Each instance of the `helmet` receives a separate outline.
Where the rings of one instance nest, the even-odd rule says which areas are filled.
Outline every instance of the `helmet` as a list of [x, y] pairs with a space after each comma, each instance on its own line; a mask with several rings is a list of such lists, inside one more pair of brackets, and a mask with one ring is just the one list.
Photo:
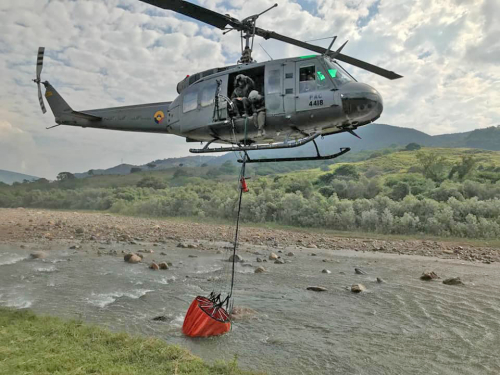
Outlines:
[[252, 90], [249, 94], [248, 99], [252, 101], [257, 99], [259, 95], [258, 91], [254, 90]]
[[247, 76], [246, 76], [243, 74], [238, 74], [235, 78], [234, 82], [235, 84], [236, 86], [240, 80], [241, 81], [245, 82], [247, 80]]

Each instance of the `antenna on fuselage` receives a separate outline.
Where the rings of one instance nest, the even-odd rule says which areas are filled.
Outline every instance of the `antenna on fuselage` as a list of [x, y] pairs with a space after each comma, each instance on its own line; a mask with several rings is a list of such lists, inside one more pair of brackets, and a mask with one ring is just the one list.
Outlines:
[[270, 55], [262, 45], [262, 44], [259, 43], [259, 45], [269, 57], [272, 61], [273, 59], [271, 55]]

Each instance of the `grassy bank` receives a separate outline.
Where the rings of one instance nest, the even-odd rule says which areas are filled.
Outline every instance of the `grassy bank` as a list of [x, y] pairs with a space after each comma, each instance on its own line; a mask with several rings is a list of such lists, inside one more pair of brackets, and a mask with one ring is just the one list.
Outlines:
[[51, 317], [39, 317], [30, 312], [0, 308], [0, 374], [114, 374], [118, 375], [131, 374], [235, 374], [251, 374], [238, 369], [235, 362], [231, 363], [217, 362], [211, 366], [178, 346], [169, 345], [159, 339], [153, 338], [136, 337], [121, 333], [113, 333], [103, 328], [87, 325], [77, 321], [66, 321]]

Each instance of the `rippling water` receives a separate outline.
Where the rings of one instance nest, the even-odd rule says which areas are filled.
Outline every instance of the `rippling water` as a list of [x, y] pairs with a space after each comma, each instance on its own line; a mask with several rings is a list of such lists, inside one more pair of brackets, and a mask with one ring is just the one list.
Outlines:
[[[222, 358], [230, 360], [237, 356], [240, 367], [280, 374], [500, 374], [500, 281], [499, 266], [468, 263], [452, 260], [351, 252], [318, 251], [318, 257], [295, 249], [296, 256], [288, 258], [292, 262], [283, 265], [263, 263], [271, 272], [255, 275], [252, 268], [238, 267], [234, 305], [255, 309], [257, 316], [233, 322], [233, 332], [220, 337], [205, 339], [189, 339], [182, 335], [181, 328], [185, 312], [194, 296], [211, 292], [212, 282], [207, 280], [223, 265], [219, 255], [190, 249], [165, 248], [169, 256], [147, 255], [147, 259], [170, 260], [175, 266], [166, 271], [150, 271], [145, 264], [132, 265], [124, 263], [121, 257], [104, 256], [54, 248], [47, 259], [29, 260], [29, 251], [0, 244], [0, 305], [20, 308], [31, 308], [36, 312], [81, 319], [117, 330], [156, 336], [188, 348], [194, 353], [209, 361]], [[423, 282], [418, 279], [423, 270], [433, 270], [443, 277], [461, 276], [467, 287], [447, 286], [439, 282]], [[368, 291], [355, 295], [344, 288], [354, 283], [363, 283]], [[318, 293], [304, 289], [312, 284], [327, 287], [328, 292]], [[157, 315], [165, 315], [168, 322], [157, 322], [150, 320]], [[361, 267], [367, 275], [355, 275], [354, 267]], [[242, 253], [247, 260], [255, 261], [255, 255]], [[375, 277], [382, 277], [386, 282], [378, 285]], [[323, 268], [329, 269], [331, 274], [320, 273]], [[114, 245], [116, 250], [126, 249], [121, 245]], [[189, 259], [188, 254], [198, 255]]]

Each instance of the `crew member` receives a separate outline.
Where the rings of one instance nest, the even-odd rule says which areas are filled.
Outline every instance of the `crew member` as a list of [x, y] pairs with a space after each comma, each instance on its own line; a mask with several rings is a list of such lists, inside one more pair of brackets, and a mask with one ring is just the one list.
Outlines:
[[235, 88], [231, 96], [231, 99], [235, 105], [235, 107], [237, 110], [237, 116], [240, 116], [241, 112], [243, 112], [243, 117], [249, 116], [248, 109], [250, 108], [250, 104], [248, 100], [249, 93], [251, 92], [254, 87], [254, 82], [251, 78], [246, 76], [242, 74], [236, 76], [234, 84]]
[[260, 95], [256, 89], [250, 92], [248, 99], [251, 105], [252, 110], [253, 114], [254, 124], [258, 129], [258, 136], [265, 136], [265, 128], [264, 130], [265, 122], [265, 101], [264, 96]]

